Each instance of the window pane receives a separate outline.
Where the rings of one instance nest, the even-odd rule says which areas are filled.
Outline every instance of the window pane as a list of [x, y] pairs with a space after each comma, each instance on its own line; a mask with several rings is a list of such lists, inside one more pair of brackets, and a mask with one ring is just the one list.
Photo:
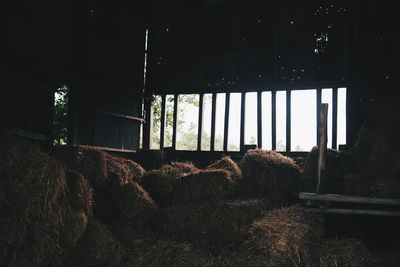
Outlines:
[[338, 145], [342, 145], [346, 144], [346, 92], [346, 88], [338, 88], [338, 105], [337, 110], [338, 108], [337, 123], [338, 123], [337, 128], [337, 143]]
[[312, 147], [316, 145], [316, 135], [317, 131], [316, 112], [317, 109], [316, 104], [316, 90], [293, 90], [291, 93], [291, 151], [310, 151]]
[[203, 99], [203, 120], [202, 125], [203, 125], [202, 129], [201, 150], [204, 150], [209, 151], [210, 149], [211, 127], [211, 120], [212, 98], [212, 94], [204, 94]]
[[216, 103], [216, 112], [215, 133], [215, 145], [214, 147], [215, 151], [222, 151], [223, 149], [224, 130], [225, 110], [225, 102], [226, 98], [225, 97], [226, 93], [219, 93], [215, 96], [217, 96]]
[[198, 125], [199, 99], [199, 95], [195, 94], [188, 94], [184, 95], [178, 95], [178, 106], [177, 135], [177, 139], [176, 150], [197, 150]]
[[322, 89], [321, 96], [321, 103], [327, 103], [328, 105], [328, 120], [327, 125], [328, 123], [328, 130], [327, 128], [328, 134], [328, 139], [327, 146], [328, 148], [332, 147], [332, 108], [333, 104], [332, 99], [332, 89]]
[[271, 128], [272, 123], [271, 96], [271, 92], [263, 92], [262, 95], [262, 148], [264, 149], [268, 149], [268, 150], [272, 149], [272, 126]]
[[276, 146], [276, 150], [279, 151], [286, 151], [286, 91], [277, 91], [276, 94], [276, 142], [277, 142]]
[[257, 92], [253, 92], [249, 93], [246, 93], [245, 116], [245, 144], [257, 144]]
[[154, 102], [153, 100], [153, 104], [152, 113], [153, 111], [152, 117], [153, 121], [152, 122], [150, 134], [151, 134], [150, 139], [150, 149], [160, 149], [160, 136], [161, 116], [161, 96], [156, 96]]
[[241, 93], [231, 93], [230, 96], [229, 120], [228, 141], [228, 150], [231, 151], [239, 151], [240, 149], [240, 121], [241, 115]]
[[167, 95], [166, 98], [166, 107], [165, 105], [166, 112], [165, 121], [164, 140], [164, 147], [172, 147], [172, 141], [173, 125], [173, 121], [174, 101], [174, 95]]

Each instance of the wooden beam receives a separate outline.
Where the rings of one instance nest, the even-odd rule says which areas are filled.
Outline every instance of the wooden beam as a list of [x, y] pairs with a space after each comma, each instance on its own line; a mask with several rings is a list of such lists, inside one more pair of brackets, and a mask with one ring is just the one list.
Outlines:
[[225, 111], [224, 128], [224, 136], [223, 147], [223, 151], [227, 151], [228, 149], [228, 140], [229, 124], [229, 120], [230, 102], [230, 93], [226, 93], [225, 104]]
[[314, 193], [300, 192], [299, 195], [299, 199], [304, 200], [310, 200], [325, 201], [334, 202], [349, 203], [368, 204], [381, 205], [396, 206], [400, 206], [400, 199], [379, 198], [365, 197], [359, 197], [343, 195], [333, 194], [318, 194]]
[[204, 103], [204, 94], [200, 94], [199, 97], [199, 109], [198, 126], [198, 131], [197, 146], [197, 150], [200, 151], [201, 151], [202, 134], [203, 128], [203, 121]]
[[262, 148], [262, 144], [263, 140], [262, 139], [262, 114], [262, 91], [257, 91], [257, 144], [258, 148]]
[[271, 124], [272, 133], [272, 137], [271, 135], [272, 141], [272, 150], [276, 150], [276, 92], [275, 90], [271, 92], [271, 110], [272, 116], [271, 120], [272, 126]]
[[160, 132], [160, 149], [162, 149], [164, 148], [165, 138], [165, 133], [164, 135], [165, 129], [166, 109], [166, 95], [162, 95], [161, 100], [161, 109]]
[[328, 104], [321, 104], [320, 117], [320, 126], [319, 130], [320, 134], [320, 139], [318, 149], [318, 155], [317, 176], [317, 181], [316, 186], [317, 184], [316, 192], [320, 194], [321, 187], [320, 189], [321, 180], [323, 177], [325, 172], [326, 166], [327, 141], [327, 126], [328, 108]]
[[290, 152], [291, 150], [291, 90], [286, 90], [286, 152]]
[[145, 98], [144, 100], [145, 116], [145, 123], [143, 126], [143, 149], [150, 149], [151, 143], [152, 123], [153, 119], [152, 108], [152, 104], [153, 100], [149, 98]]
[[178, 108], [178, 94], [174, 94], [174, 104], [173, 121], [173, 127], [172, 142], [172, 146], [173, 150], [176, 150], [176, 144], [177, 134], [177, 130]]
[[320, 88], [317, 89], [316, 102], [316, 108], [317, 106], [316, 115], [316, 119], [317, 125], [316, 129], [317, 133], [317, 145], [319, 145], [320, 139], [320, 131], [319, 133], [320, 125], [320, 114], [322, 99], [322, 89]]
[[317, 213], [326, 214], [333, 214], [354, 215], [359, 215], [378, 216], [400, 216], [400, 212], [398, 211], [377, 210], [372, 210], [352, 209], [337, 209], [331, 208], [333, 209], [309, 209], [309, 211]]
[[133, 116], [127, 115], [111, 112], [107, 112], [95, 109], [88, 109], [88, 111], [98, 114], [111, 116], [125, 119], [139, 121], [144, 121], [144, 119], [142, 118], [137, 117]]
[[212, 107], [211, 124], [211, 130], [210, 151], [214, 151], [215, 149], [215, 137], [216, 119], [216, 101], [217, 95], [218, 94], [214, 93], [212, 95]]
[[332, 99], [332, 148], [337, 149], [337, 126], [338, 122], [337, 118], [338, 110], [338, 88], [333, 88], [332, 93], [333, 94]]
[[241, 95], [241, 115], [240, 122], [241, 120], [240, 129], [240, 151], [244, 152], [245, 150], [245, 119], [246, 101], [246, 92], [242, 92]]

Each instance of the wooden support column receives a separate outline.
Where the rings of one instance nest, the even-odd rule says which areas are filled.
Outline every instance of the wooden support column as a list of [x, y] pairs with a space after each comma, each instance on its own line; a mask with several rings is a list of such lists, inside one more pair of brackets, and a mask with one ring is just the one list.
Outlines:
[[337, 118], [338, 110], [338, 88], [333, 88], [332, 93], [333, 93], [332, 102], [332, 148], [337, 149], [337, 126], [338, 122]]
[[224, 128], [224, 136], [223, 147], [223, 151], [227, 151], [228, 149], [228, 141], [229, 123], [229, 119], [230, 101], [230, 93], [226, 93], [225, 104], [225, 111]]
[[174, 94], [174, 104], [173, 121], [173, 126], [172, 143], [172, 149], [175, 150], [176, 150], [177, 131], [177, 127], [178, 109], [178, 94]]
[[271, 124], [272, 133], [272, 137], [271, 135], [272, 141], [272, 150], [276, 150], [276, 92], [275, 90], [271, 92], [271, 110], [272, 116], [271, 120], [272, 126]]
[[245, 119], [246, 101], [246, 92], [242, 92], [241, 95], [241, 116], [240, 121], [241, 119], [240, 130], [240, 151], [244, 152], [245, 140]]
[[211, 126], [211, 130], [210, 151], [214, 151], [215, 149], [215, 137], [216, 119], [216, 107], [217, 95], [218, 94], [214, 93], [212, 95], [212, 105]]
[[258, 148], [262, 148], [262, 141], [263, 143], [262, 136], [262, 116], [263, 118], [262, 109], [262, 91], [258, 91], [257, 94], [257, 144]]
[[162, 95], [161, 100], [161, 109], [160, 132], [160, 149], [163, 149], [164, 147], [164, 142], [165, 134], [164, 136], [165, 128], [166, 110], [166, 95]]
[[286, 152], [290, 152], [291, 150], [291, 90], [286, 90]]
[[316, 191], [318, 193], [323, 193], [323, 188], [320, 188], [322, 179], [323, 179], [326, 167], [326, 163], [327, 143], [327, 126], [328, 108], [328, 104], [321, 104], [320, 119], [320, 129], [319, 127], [320, 137], [318, 158], [317, 173], [317, 181], [316, 186], [317, 184]]
[[201, 151], [202, 134], [203, 128], [203, 118], [204, 100], [204, 94], [200, 94], [199, 97], [199, 109], [198, 126], [198, 133], [197, 146], [197, 150], [200, 151]]

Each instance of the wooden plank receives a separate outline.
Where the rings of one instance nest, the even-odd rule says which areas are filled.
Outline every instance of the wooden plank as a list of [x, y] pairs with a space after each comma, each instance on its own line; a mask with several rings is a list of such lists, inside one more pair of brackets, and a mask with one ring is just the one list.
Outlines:
[[320, 131], [319, 133], [320, 125], [320, 114], [322, 99], [322, 90], [323, 89], [319, 88], [317, 90], [316, 100], [316, 104], [317, 110], [316, 114], [317, 128], [316, 127], [317, 133], [317, 145], [319, 145], [320, 139]]
[[152, 129], [153, 114], [152, 113], [152, 99], [148, 98], [146, 98], [144, 99], [145, 119], [145, 123], [143, 126], [143, 149], [150, 149], [150, 144]]
[[160, 132], [160, 149], [163, 149], [164, 147], [164, 142], [165, 138], [164, 131], [165, 133], [165, 128], [166, 110], [166, 95], [162, 95], [161, 100], [161, 109]]
[[333, 93], [332, 102], [332, 148], [337, 149], [337, 127], [338, 119], [337, 121], [338, 107], [338, 88], [333, 88], [332, 93]]
[[333, 214], [354, 215], [359, 215], [378, 216], [400, 216], [400, 212], [398, 211], [377, 210], [373, 210], [353, 209], [337, 209], [331, 208], [333, 209], [308, 209], [309, 211], [322, 214]]
[[290, 152], [291, 150], [291, 90], [286, 90], [286, 152]]
[[272, 141], [272, 150], [276, 150], [276, 92], [275, 90], [271, 92], [271, 110], [272, 116], [271, 120], [272, 126], [271, 124], [272, 133], [272, 137], [271, 135]]
[[125, 115], [117, 113], [111, 112], [107, 112], [95, 109], [87, 109], [91, 112], [98, 114], [111, 116], [125, 119], [139, 121], [144, 121], [144, 119], [142, 118], [137, 117], [128, 115]]
[[328, 104], [321, 104], [320, 119], [320, 126], [319, 130], [320, 134], [320, 140], [318, 148], [318, 154], [317, 175], [317, 181], [316, 186], [317, 184], [316, 192], [320, 194], [321, 188], [320, 190], [321, 179], [323, 178], [325, 170], [326, 157], [327, 149], [327, 126], [328, 108]]
[[223, 147], [223, 151], [228, 151], [228, 140], [229, 124], [229, 120], [230, 102], [230, 93], [226, 93], [225, 106], [225, 111], [224, 128], [224, 136]]
[[200, 94], [199, 97], [199, 110], [198, 127], [198, 133], [197, 146], [197, 150], [200, 151], [201, 151], [201, 145], [202, 137], [203, 125], [204, 101], [204, 94]]
[[245, 119], [246, 101], [246, 94], [247, 93], [243, 92], [241, 94], [241, 115], [240, 122], [241, 120], [240, 129], [240, 151], [244, 152], [245, 150]]
[[331, 202], [354, 203], [363, 204], [386, 205], [391, 206], [400, 206], [400, 199], [379, 198], [365, 197], [360, 197], [343, 195], [333, 194], [318, 194], [314, 193], [300, 192], [299, 195], [299, 199], [306, 200], [328, 201]]
[[48, 136], [30, 131], [19, 129], [14, 129], [16, 128], [10, 130], [10, 131], [12, 134], [31, 139], [41, 141], [48, 141], [50, 140]]
[[263, 143], [262, 136], [262, 91], [257, 91], [257, 142], [258, 148], [262, 148], [262, 141]]
[[210, 142], [211, 142], [210, 146], [210, 150], [213, 151], [215, 150], [215, 137], [216, 119], [216, 101], [217, 95], [218, 94], [214, 93], [212, 95], [212, 107], [211, 124], [211, 138]]
[[104, 151], [117, 152], [128, 153], [132, 153], [136, 152], [136, 150], [120, 149], [113, 148], [107, 147], [97, 146], [93, 146], [79, 145], [82, 147], [92, 148]]
[[178, 94], [174, 94], [174, 104], [173, 121], [173, 125], [172, 142], [172, 149], [175, 150], [176, 150], [176, 145], [177, 133], [177, 129], [178, 107]]

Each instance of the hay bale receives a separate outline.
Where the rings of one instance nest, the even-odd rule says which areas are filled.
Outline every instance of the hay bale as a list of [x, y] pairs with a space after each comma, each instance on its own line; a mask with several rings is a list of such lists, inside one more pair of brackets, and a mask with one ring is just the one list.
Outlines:
[[308, 265], [312, 253], [311, 248], [313, 243], [322, 237], [322, 227], [321, 218], [313, 214], [309, 214], [303, 209], [297, 206], [294, 206], [289, 208], [273, 210], [266, 212], [261, 219], [256, 220], [252, 223], [245, 240], [238, 249], [231, 251], [223, 251], [216, 260], [218, 266], [316, 266], [318, 265]]
[[[342, 266], [347, 266], [358, 267], [365, 266], [369, 261], [369, 253], [364, 244], [360, 240], [354, 239], [340, 239], [336, 240], [323, 240], [315, 244], [313, 252], [313, 262], [311, 266], [331, 267]], [[375, 266], [384, 266], [379, 264]]]
[[138, 184], [136, 182], [132, 182], [115, 189], [115, 191], [112, 195], [113, 199], [113, 202], [118, 210], [122, 215], [122, 217], [127, 219], [132, 222], [134, 222], [138, 225], [142, 225], [148, 222], [153, 218], [157, 207], [146, 191]]
[[67, 189], [68, 191], [67, 197], [69, 205], [74, 209], [78, 211], [83, 211], [87, 215], [92, 215], [93, 211], [93, 189], [89, 181], [80, 174], [74, 171], [68, 170], [66, 172]]
[[173, 204], [192, 202], [190, 203], [203, 202], [215, 202], [229, 198], [233, 194], [232, 190], [233, 182], [228, 171], [219, 169], [214, 170], [202, 170], [184, 177], [176, 181], [174, 185], [173, 196]]
[[94, 218], [90, 218], [86, 231], [82, 239], [78, 243], [74, 250], [71, 250], [69, 255], [64, 259], [64, 266], [80, 266], [84, 267], [97, 266], [120, 266], [121, 258], [124, 252], [119, 242], [113, 239], [111, 232], [107, 228]]
[[245, 155], [239, 164], [243, 174], [243, 178], [239, 185], [240, 194], [249, 196], [258, 197], [258, 196], [269, 199], [271, 203], [277, 206], [280, 206], [289, 204], [293, 198], [294, 193], [298, 190], [300, 179], [300, 170], [297, 164], [291, 159], [273, 151], [257, 149], [247, 151]]
[[68, 208], [66, 196], [67, 187], [64, 168], [48, 155], [40, 151], [38, 147], [22, 139], [2, 133], [0, 140], [0, 153], [1, 157], [0, 166], [0, 203], [1, 208], [0, 229], [0, 266], [57, 266], [63, 256], [63, 249], [60, 244], [60, 234], [63, 230], [65, 213]]
[[61, 246], [66, 250], [72, 249], [77, 245], [79, 240], [81, 239], [85, 232], [88, 224], [88, 217], [86, 213], [81, 211], [69, 210], [65, 215], [63, 230], [61, 234]]
[[164, 165], [161, 169], [157, 170], [153, 170], [146, 173], [142, 180], [142, 185], [152, 198], [160, 207], [164, 207], [170, 205], [173, 198], [174, 185], [177, 180], [183, 176], [193, 173], [197, 172], [198, 170], [193, 164], [187, 163], [176, 162], [169, 165]]
[[254, 219], [259, 218], [269, 207], [268, 201], [262, 200], [237, 200], [233, 201], [226, 201], [218, 203], [202, 204], [183, 204], [167, 207], [160, 210], [160, 219], [156, 221], [157, 225], [158, 235], [180, 241], [189, 241], [197, 247], [214, 252], [218, 252], [223, 248], [227, 248], [234, 247], [244, 239]]
[[121, 185], [129, 183], [132, 181], [134, 181], [140, 184], [145, 171], [142, 166], [135, 162], [134, 161], [109, 155], [107, 155], [107, 166], [109, 178], [111, 181], [115, 181], [116, 183]]
[[137, 239], [133, 241], [133, 245], [134, 249], [126, 263], [121, 265], [125, 267], [130, 266], [141, 266], [145, 267], [150, 266], [200, 266], [212, 266], [212, 258], [206, 253], [200, 250], [192, 248], [191, 244], [185, 243], [179, 243], [167, 240], [159, 240], [151, 238], [146, 239]]
[[[345, 165], [342, 159], [342, 153], [337, 150], [333, 149], [328, 149], [326, 157], [326, 166], [323, 179], [321, 182], [321, 188], [324, 187], [324, 193], [338, 193], [342, 191], [342, 190], [339, 186], [342, 182], [345, 170]], [[314, 193], [316, 187], [318, 164], [318, 147], [313, 147], [308, 156], [303, 167], [303, 179], [307, 181], [307, 183], [312, 191]]]
[[235, 180], [239, 179], [242, 175], [242, 172], [238, 165], [229, 157], [227, 155], [219, 160], [211, 164], [206, 168], [209, 169], [222, 169], [230, 172], [231, 174], [232, 179]]
[[136, 223], [125, 219], [120, 220], [111, 222], [107, 225], [109, 229], [112, 233], [113, 237], [117, 240], [123, 245], [124, 249], [129, 249], [133, 248], [134, 249], [132, 241], [136, 239], [145, 239], [154, 236], [152, 231], [151, 224], [141, 225], [139, 228]]

